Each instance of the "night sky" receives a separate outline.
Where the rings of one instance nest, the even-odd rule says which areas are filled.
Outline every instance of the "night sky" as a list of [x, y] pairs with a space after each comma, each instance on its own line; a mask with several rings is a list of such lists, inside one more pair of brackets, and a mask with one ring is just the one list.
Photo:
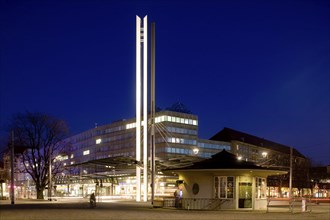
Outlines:
[[156, 22], [156, 105], [163, 109], [177, 102], [181, 102], [193, 113], [199, 116], [199, 137], [208, 139], [222, 129], [227, 127], [293, 147], [317, 163], [330, 164], [330, 1], [314, 0], [288, 0], [258, 1], [253, 0], [147, 1], [110, 0], [30, 1], [0, 0], [0, 49], [1, 53], [0, 74], [0, 117], [1, 135], [5, 134], [5, 128], [13, 114], [26, 111], [47, 113], [66, 120], [73, 135], [94, 127], [96, 122], [100, 125], [110, 123], [116, 120], [135, 117], [135, 16], [148, 16], [150, 22]]

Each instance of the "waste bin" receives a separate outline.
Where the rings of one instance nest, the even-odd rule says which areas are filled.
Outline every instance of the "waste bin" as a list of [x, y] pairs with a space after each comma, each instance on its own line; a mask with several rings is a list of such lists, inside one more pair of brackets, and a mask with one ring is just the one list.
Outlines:
[[153, 207], [156, 208], [160, 208], [164, 207], [164, 201], [159, 199], [155, 200], [153, 202]]

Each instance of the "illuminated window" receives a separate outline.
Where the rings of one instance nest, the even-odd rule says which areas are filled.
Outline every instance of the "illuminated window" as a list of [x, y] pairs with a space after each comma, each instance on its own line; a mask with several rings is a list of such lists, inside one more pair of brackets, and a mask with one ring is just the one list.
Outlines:
[[215, 198], [234, 198], [234, 192], [235, 178], [230, 176], [216, 176], [214, 180], [214, 194]]
[[84, 152], [83, 150], [83, 155], [89, 155], [90, 154], [90, 150], [85, 150]]
[[56, 155], [56, 160], [59, 160], [60, 161], [68, 159], [68, 156], [66, 155], [58, 155], [57, 157]]
[[126, 124], [126, 129], [131, 129], [136, 127], [136, 122], [132, 122], [134, 123]]
[[266, 194], [267, 190], [266, 185], [266, 180], [265, 178], [257, 177], [256, 178], [256, 198], [266, 198]]
[[96, 139], [96, 144], [100, 144], [102, 141], [102, 139], [98, 138], [100, 139]]

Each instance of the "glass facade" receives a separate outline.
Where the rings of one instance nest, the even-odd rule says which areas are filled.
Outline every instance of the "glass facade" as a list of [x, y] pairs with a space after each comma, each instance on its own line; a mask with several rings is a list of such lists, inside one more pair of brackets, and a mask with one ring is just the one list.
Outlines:
[[[196, 115], [167, 111], [156, 113], [155, 122], [155, 130], [156, 153], [159, 158], [170, 158], [178, 154], [183, 155], [194, 155], [201, 158], [207, 158], [223, 149], [230, 150], [230, 144], [220, 142], [198, 139], [198, 119]], [[114, 123], [97, 127], [74, 136], [65, 140], [71, 143], [71, 147], [69, 151], [76, 156], [67, 159], [66, 164], [70, 164], [70, 162], [79, 163], [102, 158], [123, 156], [128, 157], [135, 157], [135, 130], [136, 124], [135, 119], [115, 121]]]
[[[70, 148], [66, 150], [68, 153], [62, 157], [63, 165], [77, 165], [72, 167], [61, 176], [61, 183], [65, 180], [69, 180], [72, 175], [78, 176], [81, 179], [85, 179], [82, 183], [94, 184], [87, 181], [95, 180], [95, 174], [102, 174], [104, 178], [103, 186], [114, 187], [105, 191], [113, 195], [125, 193], [128, 195], [134, 193], [134, 172], [124, 171], [120, 173], [116, 170], [109, 172], [110, 168], [93, 166], [85, 167], [79, 164], [89, 163], [89, 161], [110, 158], [122, 157], [127, 158], [135, 158], [135, 144], [135, 132], [136, 124], [135, 117], [131, 119], [116, 121], [110, 124], [99, 126], [68, 138], [66, 142], [70, 143]], [[228, 150], [232, 149], [230, 143], [200, 139], [198, 137], [198, 119], [196, 115], [168, 111], [156, 112], [155, 119], [155, 125], [156, 161], [175, 161], [175, 158], [179, 158], [186, 157], [192, 160], [196, 160], [210, 157], [215, 154], [224, 149]], [[161, 173], [158, 177], [157, 188], [160, 193], [168, 192], [175, 188], [175, 184], [170, 184], [174, 177], [167, 178], [165, 182], [159, 180], [165, 177]], [[142, 126], [142, 134], [144, 129], [148, 129], [148, 139], [150, 138], [150, 122], [148, 125], [149, 129]], [[104, 182], [110, 178], [116, 179], [116, 181]], [[151, 146], [148, 146], [148, 155], [150, 154], [149, 150]], [[87, 192], [91, 189], [83, 189]], [[84, 194], [80, 189], [80, 193]]]

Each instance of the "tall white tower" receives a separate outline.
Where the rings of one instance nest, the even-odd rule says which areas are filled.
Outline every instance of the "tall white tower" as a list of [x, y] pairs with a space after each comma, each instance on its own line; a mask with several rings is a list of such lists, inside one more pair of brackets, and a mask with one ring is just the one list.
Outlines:
[[[141, 22], [141, 18], [138, 16], [136, 16], [136, 159], [137, 163], [136, 170], [136, 202], [141, 200], [141, 140], [141, 108], [143, 103], [143, 119], [142, 123], [143, 129], [143, 149], [142, 153], [143, 157], [143, 184], [144, 188], [143, 201], [147, 202], [148, 194], [148, 170], [147, 163], [148, 159], [147, 150], [147, 140], [148, 142], [147, 133], [148, 129], [147, 106], [147, 92], [148, 88], [147, 81], [148, 83], [147, 72], [148, 69], [147, 64], [148, 56], [147, 52], [148, 48], [148, 34], [147, 15], [143, 19], [143, 25]], [[143, 99], [141, 99], [141, 88], [143, 88]], [[142, 77], [143, 79], [143, 85], [141, 82]], [[143, 72], [143, 77], [140, 76]]]

